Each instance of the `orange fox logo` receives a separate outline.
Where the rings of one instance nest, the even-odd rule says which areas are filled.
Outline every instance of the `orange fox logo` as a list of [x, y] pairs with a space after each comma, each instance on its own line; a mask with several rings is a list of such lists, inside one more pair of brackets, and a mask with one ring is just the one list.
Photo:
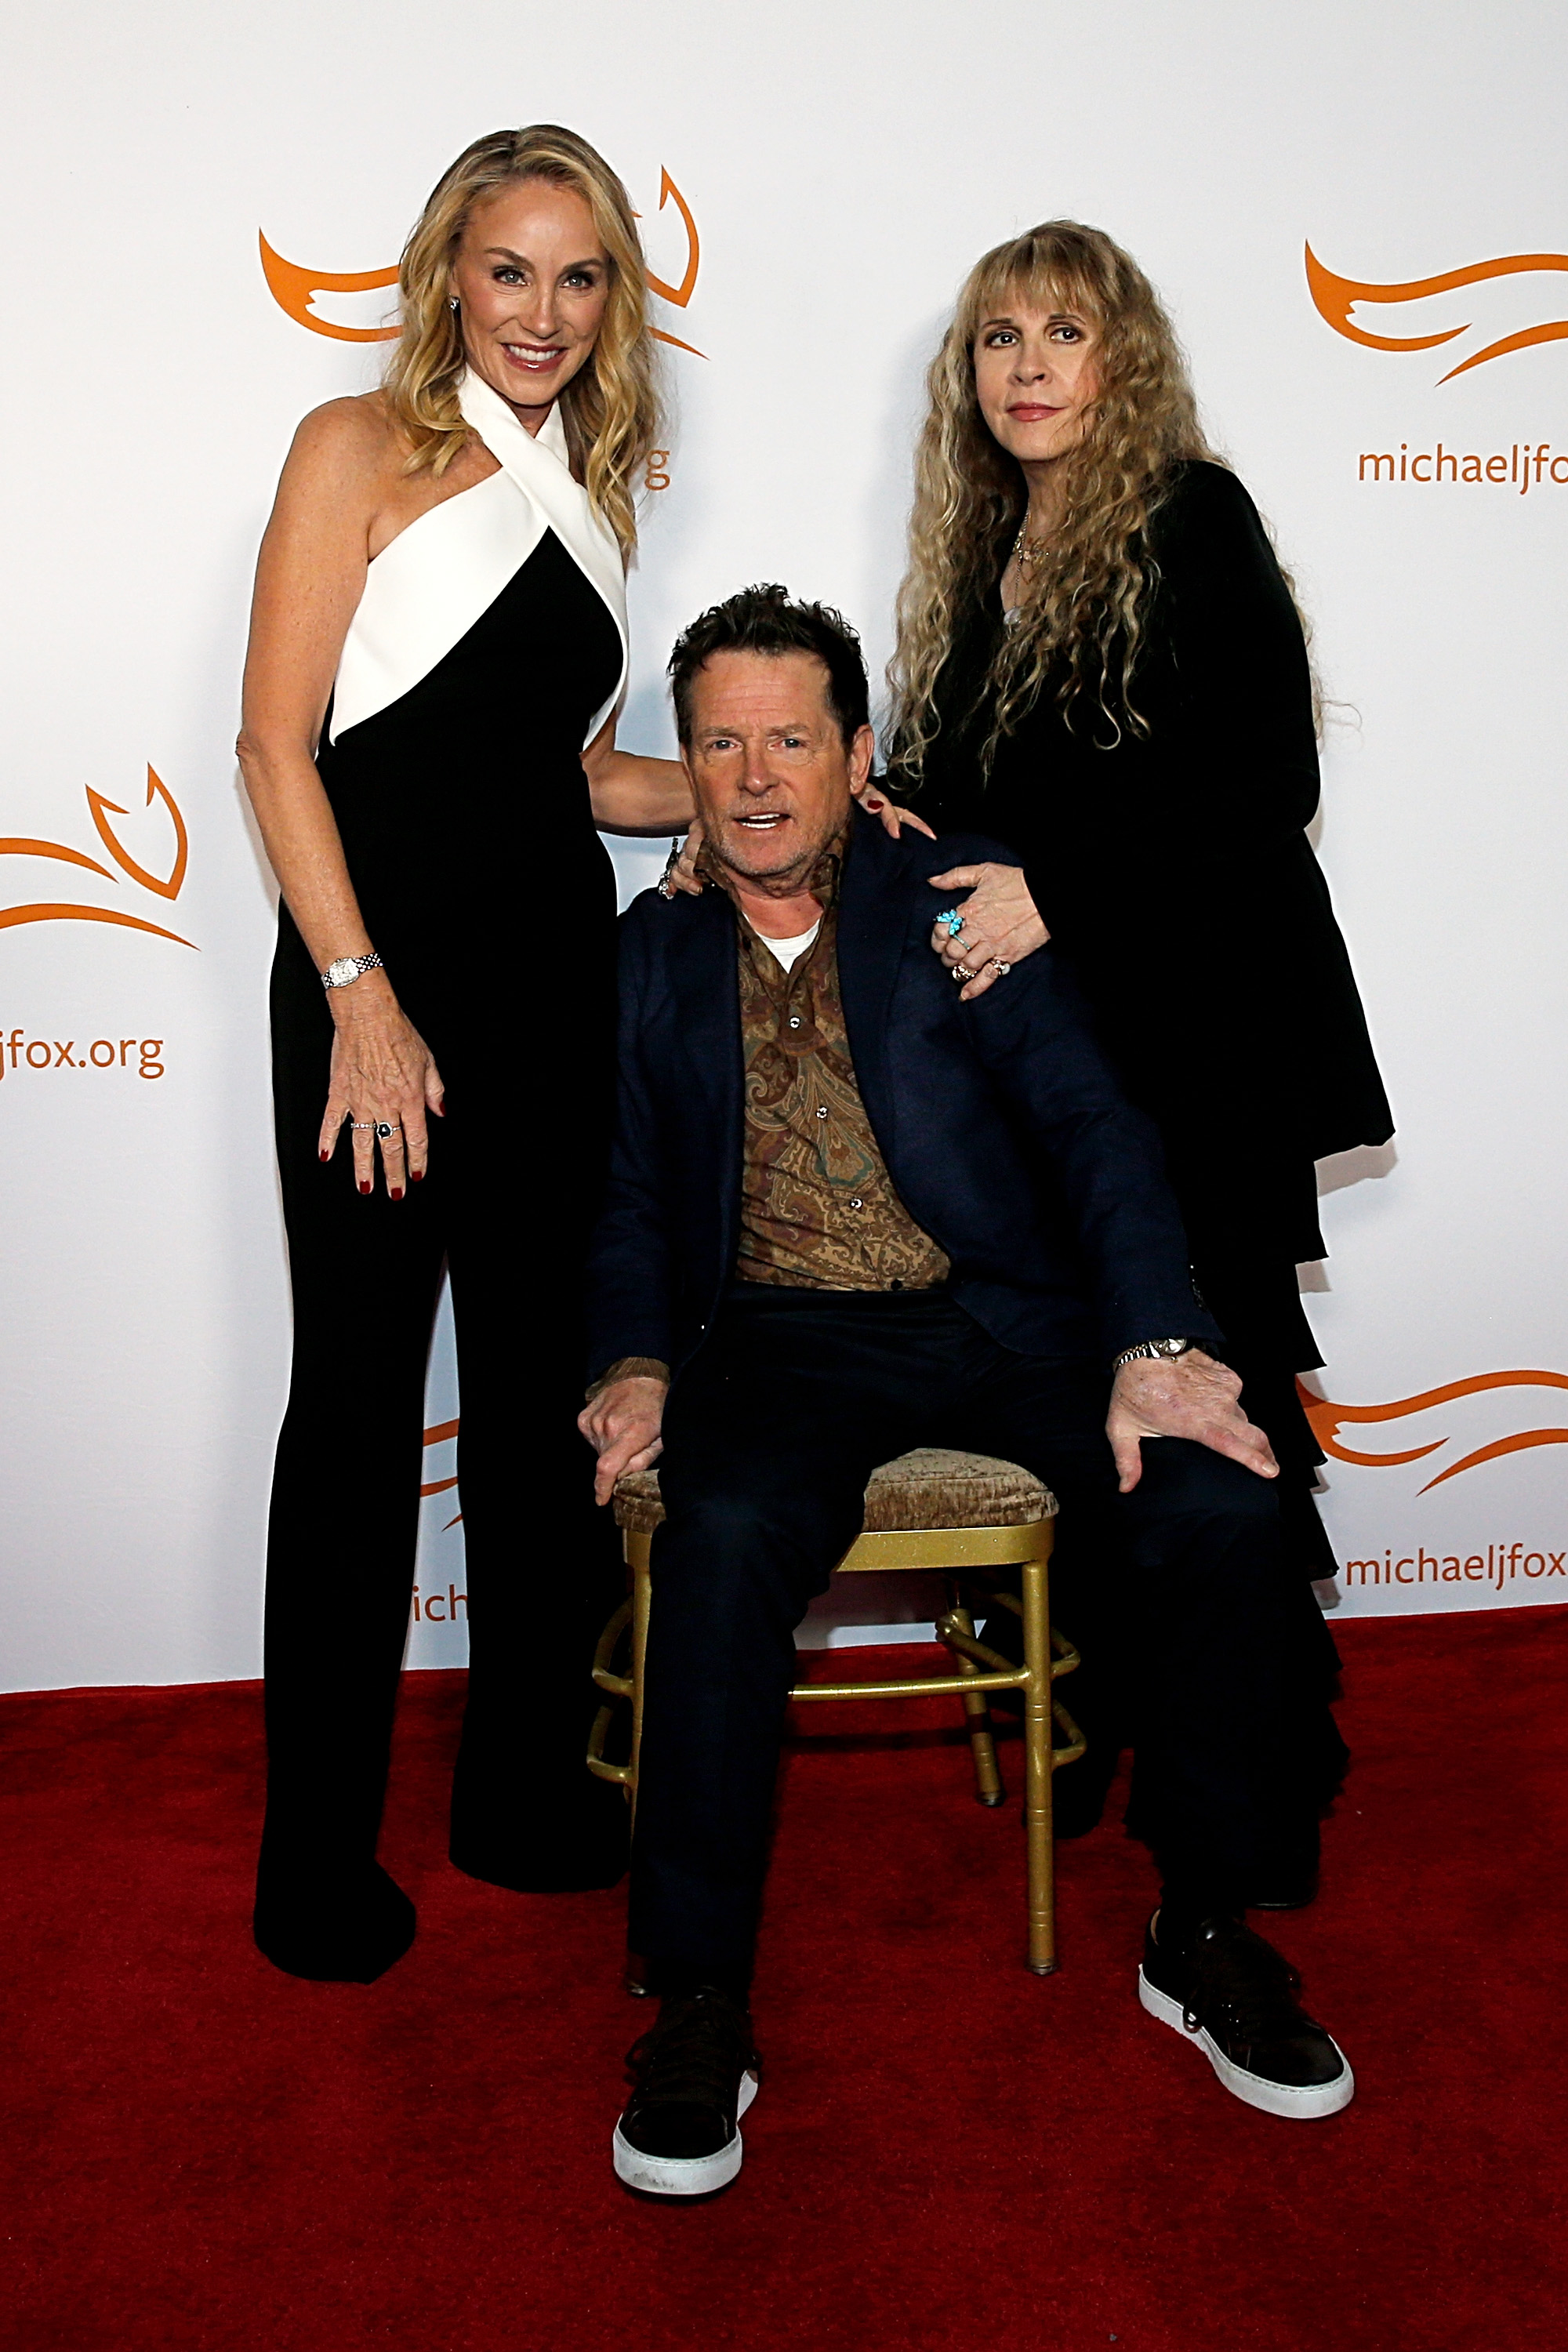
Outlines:
[[[427, 1449], [457, 1437], [459, 1425], [458, 1419], [453, 1419], [444, 1423], [426, 1426], [423, 1433], [423, 1445]], [[458, 1485], [458, 1478], [454, 1475], [424, 1483], [420, 1486], [421, 1499], [452, 1490]], [[445, 1525], [444, 1533], [460, 1522], [462, 1516], [460, 1512]]]
[[[125, 815], [127, 811], [88, 786], [84, 788], [90, 815], [100, 840], [120, 869], [145, 889], [169, 901], [177, 898], [184, 881], [190, 851], [184, 819], [171, 793], [149, 763], [146, 805], [160, 798], [173, 821], [175, 839], [174, 857], [168, 876], [161, 879], [137, 862], [123, 847], [109, 821], [110, 815]], [[86, 920], [134, 929], [193, 949], [195, 944], [153, 921], [115, 908], [61, 902], [37, 902], [0, 908], [0, 929], [53, 920]], [[0, 837], [0, 855], [51, 859], [85, 869], [112, 883], [117, 877], [96, 858], [68, 845], [30, 837]]]
[[[1568, 1375], [1543, 1370], [1512, 1370], [1469, 1377], [1384, 1405], [1347, 1406], [1319, 1398], [1298, 1381], [1299, 1395], [1321, 1447], [1334, 1460], [1360, 1466], [1389, 1467], [1426, 1459], [1449, 1442], [1445, 1434], [1403, 1451], [1360, 1452], [1340, 1443], [1339, 1433], [1343, 1424], [1375, 1425], [1403, 1420], [1466, 1398], [1506, 1390], [1528, 1388], [1568, 1391]], [[1424, 1493], [1480, 1465], [1539, 1446], [1568, 1443], [1568, 1427], [1545, 1426], [1521, 1430], [1476, 1447], [1436, 1472], [1419, 1491]]]
[[[1307, 244], [1304, 253], [1307, 279], [1315, 307], [1327, 324], [1347, 339], [1374, 350], [1397, 352], [1436, 349], [1468, 331], [1468, 320], [1427, 334], [1402, 337], [1380, 335], [1352, 322], [1351, 312], [1359, 304], [1397, 306], [1516, 275], [1568, 271], [1568, 254], [1528, 254], [1502, 257], [1419, 280], [1384, 284], [1341, 278], [1326, 268]], [[1527, 326], [1489, 343], [1459, 362], [1437, 381], [1443, 383], [1497, 357], [1568, 336], [1568, 319], [1558, 319]]]
[[[397, 323], [367, 328], [340, 325], [319, 315], [312, 307], [316, 294], [325, 292], [355, 293], [395, 287], [399, 274], [396, 267], [359, 272], [333, 272], [302, 267], [282, 258], [269, 244], [264, 233], [258, 232], [261, 265], [268, 288], [281, 309], [298, 323], [317, 333], [344, 341], [365, 342], [395, 339], [402, 331]], [[700, 250], [698, 228], [688, 203], [666, 169], [661, 169], [658, 210], [673, 198], [687, 235], [687, 262], [679, 286], [671, 286], [649, 269], [647, 279], [652, 293], [682, 310], [690, 301], [700, 268]], [[649, 330], [655, 338], [700, 357], [704, 355], [677, 337], [655, 326]]]
[[316, 314], [310, 306], [317, 292], [359, 292], [396, 286], [398, 275], [397, 268], [347, 273], [309, 269], [287, 261], [273, 249], [263, 233], [258, 232], [260, 257], [266, 280], [278, 304], [297, 322], [323, 336], [356, 342], [395, 339], [401, 330], [396, 324], [364, 329], [337, 324]]

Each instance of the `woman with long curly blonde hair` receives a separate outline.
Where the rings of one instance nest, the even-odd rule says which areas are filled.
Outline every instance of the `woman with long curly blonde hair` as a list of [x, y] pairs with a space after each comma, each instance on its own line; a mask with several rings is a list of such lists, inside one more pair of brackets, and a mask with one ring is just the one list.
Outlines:
[[527, 1891], [611, 1885], [625, 1868], [626, 1811], [618, 1790], [585, 1772], [594, 1637], [619, 1595], [613, 1537], [593, 1511], [591, 1459], [579, 1441], [581, 1272], [605, 1156], [613, 1059], [616, 886], [598, 828], [668, 832], [690, 813], [682, 770], [616, 749], [615, 715], [627, 669], [624, 568], [636, 539], [635, 492], [658, 423], [644, 263], [627, 194], [603, 158], [573, 131], [543, 124], [479, 139], [442, 175], [406, 245], [400, 272], [401, 331], [381, 391], [317, 409], [297, 433], [259, 558], [239, 750], [245, 781], [282, 895], [272, 990], [276, 1131], [295, 1310], [293, 1375], [275, 1471], [265, 1604], [268, 1791], [254, 1924], [262, 1950], [296, 1975], [369, 1981], [403, 1954], [415, 1932], [414, 1906], [374, 1859], [393, 1711], [410, 1608], [421, 1487], [426, 1361], [443, 1264], [450, 1267], [462, 1395], [458, 1465], [468, 1591], [430, 1598], [428, 1615], [468, 1617], [469, 1694], [453, 1792], [452, 1859], [478, 1877]]
[[[1047, 944], [1073, 965], [1132, 1092], [1159, 1124], [1192, 1246], [1197, 1286], [1223, 1328], [1246, 1410], [1274, 1445], [1286, 1554], [1306, 1580], [1336, 1572], [1313, 1495], [1320, 1453], [1300, 1403], [1294, 1375], [1321, 1362], [1299, 1298], [1297, 1263], [1321, 1258], [1313, 1160], [1388, 1138], [1393, 1125], [1343, 943], [1306, 831], [1320, 797], [1313, 679], [1295, 596], [1247, 490], [1207, 446], [1173, 329], [1145, 274], [1102, 230], [1058, 219], [998, 245], [971, 272], [931, 371], [895, 654], [892, 773], [937, 827], [977, 832], [1006, 845], [1005, 856], [936, 877], [945, 904], [931, 940], [969, 999], [1005, 983], [1009, 966]], [[1311, 1855], [1279, 1856], [1275, 1896], [1310, 1884]], [[1325, 1775], [1342, 1753], [1323, 1711], [1318, 1760]], [[1090, 1617], [1093, 1590], [1065, 1595], [1064, 1622]], [[1302, 1653], [1329, 1648], [1314, 1610]]]

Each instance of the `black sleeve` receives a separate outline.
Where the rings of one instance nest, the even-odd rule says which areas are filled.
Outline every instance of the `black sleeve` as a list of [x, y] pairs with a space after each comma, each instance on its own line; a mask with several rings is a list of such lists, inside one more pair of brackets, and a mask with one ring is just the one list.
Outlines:
[[917, 774], [890, 764], [885, 785], [898, 797], [906, 800], [940, 833], [986, 829], [985, 795], [980, 761], [990, 721], [985, 685], [1002, 634], [999, 617], [988, 619], [983, 609], [972, 604], [957, 616], [952, 644], [938, 675], [933, 698], [937, 731], [925, 749]]
[[1071, 1219], [1099, 1308], [1102, 1346], [1108, 1359], [1149, 1339], [1184, 1336], [1222, 1345], [1221, 1332], [1194, 1293], [1188, 1238], [1167, 1179], [1160, 1135], [1152, 1121], [1129, 1101], [1094, 1033], [1081, 992], [1055, 950], [1047, 946], [1018, 967], [1009, 980], [963, 1008], [976, 1050], [1018, 1120], [1046, 1151]]
[[1225, 468], [1207, 464], [1193, 466], [1156, 519], [1154, 543], [1162, 577], [1152, 621], [1171, 663], [1173, 700], [1163, 744], [1151, 745], [1174, 792], [1171, 816], [1190, 843], [1227, 862], [1279, 845], [1307, 826], [1318, 807], [1320, 782], [1310, 671], [1301, 623], [1261, 519], [1243, 485]]
[[588, 1381], [591, 1384], [611, 1364], [627, 1357], [673, 1361], [672, 1264], [667, 1207], [657, 1172], [662, 1164], [654, 1097], [645, 1069], [642, 1040], [649, 981], [646, 936], [635, 909], [622, 923], [616, 1117], [605, 1202], [590, 1250], [587, 1289]]

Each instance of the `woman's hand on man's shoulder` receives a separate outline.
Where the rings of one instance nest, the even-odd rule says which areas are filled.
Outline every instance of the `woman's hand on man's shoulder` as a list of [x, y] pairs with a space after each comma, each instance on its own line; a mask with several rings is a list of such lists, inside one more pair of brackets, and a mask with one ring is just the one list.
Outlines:
[[1013, 966], [1047, 944], [1050, 934], [1037, 910], [1023, 869], [1015, 864], [989, 860], [957, 864], [928, 878], [928, 887], [944, 893], [965, 893], [962, 903], [944, 909], [934, 918], [931, 944], [960, 987], [960, 1002], [970, 1003], [1007, 976]]
[[883, 786], [885, 780], [871, 778], [854, 795], [862, 810], [879, 820], [891, 839], [900, 840], [904, 825], [933, 841], [938, 837], [924, 818], [907, 806], [889, 798]]

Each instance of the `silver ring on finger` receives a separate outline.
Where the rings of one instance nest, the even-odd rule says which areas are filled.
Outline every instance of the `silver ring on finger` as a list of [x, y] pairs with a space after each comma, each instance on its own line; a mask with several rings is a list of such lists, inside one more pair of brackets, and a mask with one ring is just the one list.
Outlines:
[[1006, 976], [1012, 968], [1010, 962], [997, 958], [991, 958], [983, 969], [994, 971], [998, 976]]
[[352, 1130], [359, 1131], [374, 1132], [375, 1123], [372, 1122], [357, 1121], [350, 1120]]
[[961, 961], [951, 967], [951, 975], [954, 982], [963, 984], [973, 981], [979, 975]]
[[374, 1122], [374, 1131], [378, 1139], [384, 1142], [392, 1137], [400, 1123], [391, 1123], [384, 1121]]

